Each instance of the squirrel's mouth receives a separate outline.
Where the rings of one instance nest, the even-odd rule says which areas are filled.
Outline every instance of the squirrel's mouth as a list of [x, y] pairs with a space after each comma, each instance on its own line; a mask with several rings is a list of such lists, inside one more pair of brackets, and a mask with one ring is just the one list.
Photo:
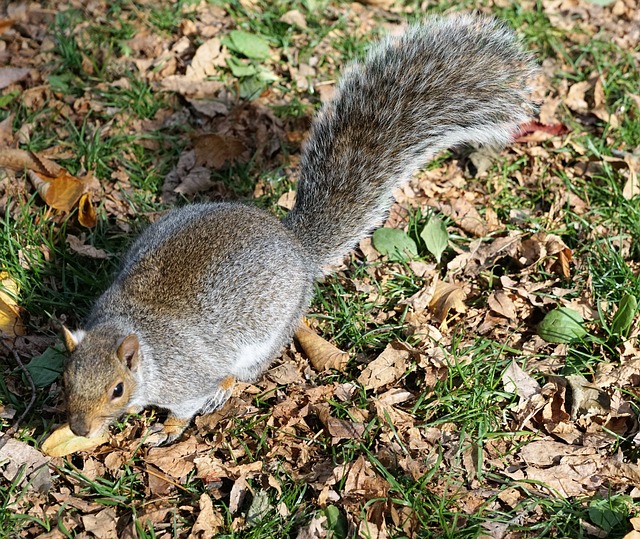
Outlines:
[[92, 420], [83, 416], [71, 415], [69, 417], [69, 426], [71, 430], [75, 435], [90, 438], [94, 438], [100, 436], [107, 430], [113, 419], [110, 417], [99, 417]]

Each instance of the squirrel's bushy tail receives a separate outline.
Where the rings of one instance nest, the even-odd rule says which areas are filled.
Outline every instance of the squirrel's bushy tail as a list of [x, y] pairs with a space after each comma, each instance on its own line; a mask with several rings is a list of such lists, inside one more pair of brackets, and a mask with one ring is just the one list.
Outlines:
[[524, 51], [514, 33], [495, 19], [472, 15], [431, 18], [396, 37], [390, 36], [372, 48], [363, 62], [351, 65], [344, 73], [338, 85], [335, 97], [323, 106], [313, 124], [310, 137], [303, 151], [296, 204], [283, 221], [320, 265], [335, 261], [347, 253], [374, 228], [380, 225], [390, 205], [392, 189], [408, 179], [423, 164], [441, 150], [464, 143], [505, 144], [511, 140], [531, 111], [528, 82], [536, 69], [532, 57]]

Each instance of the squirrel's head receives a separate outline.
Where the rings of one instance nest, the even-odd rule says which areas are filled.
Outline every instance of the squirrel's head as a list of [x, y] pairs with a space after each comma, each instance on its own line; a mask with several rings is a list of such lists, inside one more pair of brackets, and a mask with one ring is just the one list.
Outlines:
[[122, 334], [116, 328], [101, 326], [85, 332], [81, 330], [73, 332], [63, 327], [63, 335], [66, 348], [70, 354], [65, 364], [64, 379], [69, 426], [73, 433], [80, 436], [92, 437], [98, 435], [127, 410], [136, 388], [136, 372], [139, 365], [141, 352], [138, 337], [134, 334]]

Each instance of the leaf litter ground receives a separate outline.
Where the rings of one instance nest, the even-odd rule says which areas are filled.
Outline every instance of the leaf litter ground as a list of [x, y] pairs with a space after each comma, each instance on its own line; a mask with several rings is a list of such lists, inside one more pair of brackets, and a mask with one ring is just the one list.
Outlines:
[[[326, 537], [476, 537], [637, 537], [640, 475], [637, 396], [640, 379], [637, 314], [639, 241], [638, 212], [639, 85], [638, 10], [631, 0], [595, 4], [553, 1], [515, 6], [497, 2], [484, 7], [510, 21], [539, 54], [543, 71], [537, 83], [540, 114], [507, 150], [474, 149], [441, 157], [400, 190], [383, 231], [367, 241], [319, 287], [308, 325], [340, 347], [335, 348], [309, 330], [298, 347], [291, 345], [257, 384], [238, 386], [229, 403], [215, 414], [199, 417], [178, 444], [155, 449], [143, 444], [157, 412], [125, 418], [112, 429], [107, 444], [68, 457], [44, 458], [41, 443], [64, 419], [56, 320], [76, 325], [115, 269], [118, 256], [139, 230], [172, 205], [190, 200], [250, 200], [280, 215], [292, 206], [299, 151], [316, 106], [330, 95], [339, 69], [377, 32], [398, 30], [405, 19], [420, 15], [414, 7], [382, 2], [322, 6], [251, 2], [156, 4], [152, 2], [74, 5], [11, 3], [0, 20], [0, 206], [3, 216], [0, 319], [3, 341], [1, 484], [0, 530], [14, 537]], [[27, 411], [17, 430], [11, 426]]]

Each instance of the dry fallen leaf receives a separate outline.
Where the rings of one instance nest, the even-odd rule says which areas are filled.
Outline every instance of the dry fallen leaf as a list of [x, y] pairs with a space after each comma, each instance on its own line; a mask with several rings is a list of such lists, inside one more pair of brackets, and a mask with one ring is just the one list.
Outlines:
[[214, 510], [211, 498], [206, 492], [200, 496], [199, 503], [200, 512], [187, 539], [196, 539], [213, 537], [217, 535], [224, 526], [224, 520], [218, 511]]
[[19, 287], [17, 282], [11, 278], [7, 272], [0, 272], [0, 333], [10, 337], [14, 337], [18, 335], [25, 335], [24, 327], [20, 315], [20, 309], [16, 301], [19, 293]]
[[277, 205], [286, 209], [290, 210], [294, 207], [296, 199], [296, 191], [288, 191], [284, 193], [284, 194], [280, 196], [277, 202]]
[[285, 13], [280, 17], [280, 21], [290, 25], [294, 25], [300, 28], [305, 29], [307, 28], [307, 23], [306, 19], [302, 13], [299, 10], [295, 9], [289, 11]]
[[78, 219], [81, 225], [90, 228], [94, 227], [97, 223], [97, 217], [95, 209], [93, 206], [90, 195], [87, 193], [80, 198], [78, 205]]
[[22, 80], [28, 76], [30, 72], [29, 68], [6, 67], [0, 67], [0, 90], [5, 88], [13, 84]]
[[191, 63], [186, 69], [186, 78], [193, 80], [205, 80], [208, 76], [215, 75], [218, 70], [217, 68], [225, 65], [225, 53], [223, 53], [221, 41], [217, 38], [213, 38], [204, 42], [196, 51], [192, 59]]
[[48, 205], [55, 209], [67, 212], [73, 208], [82, 195], [85, 189], [85, 185], [82, 181], [63, 170], [55, 177], [42, 176], [32, 170], [28, 170], [28, 177], [40, 195]]
[[98, 259], [107, 259], [111, 257], [111, 254], [101, 249], [85, 244], [83, 240], [71, 234], [67, 234], [66, 242], [73, 251], [80, 255]]
[[367, 389], [377, 389], [396, 382], [404, 375], [408, 367], [408, 360], [410, 356], [410, 352], [400, 345], [391, 343], [385, 349], [376, 359], [369, 363], [360, 375], [358, 381]]
[[213, 133], [204, 133], [192, 137], [195, 153], [195, 167], [202, 166], [213, 169], [219, 169], [236, 160], [244, 154], [246, 150], [246, 146], [240, 138]]
[[512, 393], [517, 393], [521, 399], [529, 399], [534, 395], [540, 393], [540, 387], [537, 381], [527, 374], [514, 360], [505, 371], [502, 377], [502, 381], [505, 391]]
[[0, 168], [8, 168], [16, 172], [20, 172], [26, 169], [34, 171], [46, 176], [55, 176], [63, 171], [62, 167], [56, 163], [50, 160], [27, 151], [16, 149], [4, 148], [0, 150]]
[[51, 476], [49, 468], [47, 465], [49, 459], [43, 456], [38, 450], [24, 442], [10, 438], [0, 449], [0, 473], [8, 483], [14, 482], [15, 487], [27, 483], [29, 487], [40, 492], [47, 492], [51, 487]]
[[515, 305], [508, 292], [504, 290], [495, 290], [489, 297], [487, 301], [490, 308], [497, 313], [511, 320], [516, 320], [517, 316], [517, 311]]
[[116, 527], [117, 521], [116, 512], [114, 508], [107, 508], [96, 514], [82, 515], [82, 521], [86, 532], [90, 533], [98, 539], [111, 539], [118, 536]]
[[342, 351], [318, 335], [303, 323], [296, 332], [295, 337], [307, 356], [312, 366], [319, 371], [334, 369], [339, 371], [343, 371], [349, 360], [349, 354]]
[[430, 309], [439, 321], [444, 322], [450, 311], [453, 310], [458, 313], [465, 313], [467, 309], [464, 302], [466, 298], [466, 293], [463, 287], [458, 284], [439, 281], [436, 286], [436, 288], [429, 306]]
[[80, 451], [92, 449], [107, 442], [109, 438], [108, 432], [105, 432], [98, 436], [90, 438], [75, 435], [71, 430], [67, 423], [54, 431], [44, 442], [41, 447], [41, 451], [46, 455], [54, 457], [62, 457]]

